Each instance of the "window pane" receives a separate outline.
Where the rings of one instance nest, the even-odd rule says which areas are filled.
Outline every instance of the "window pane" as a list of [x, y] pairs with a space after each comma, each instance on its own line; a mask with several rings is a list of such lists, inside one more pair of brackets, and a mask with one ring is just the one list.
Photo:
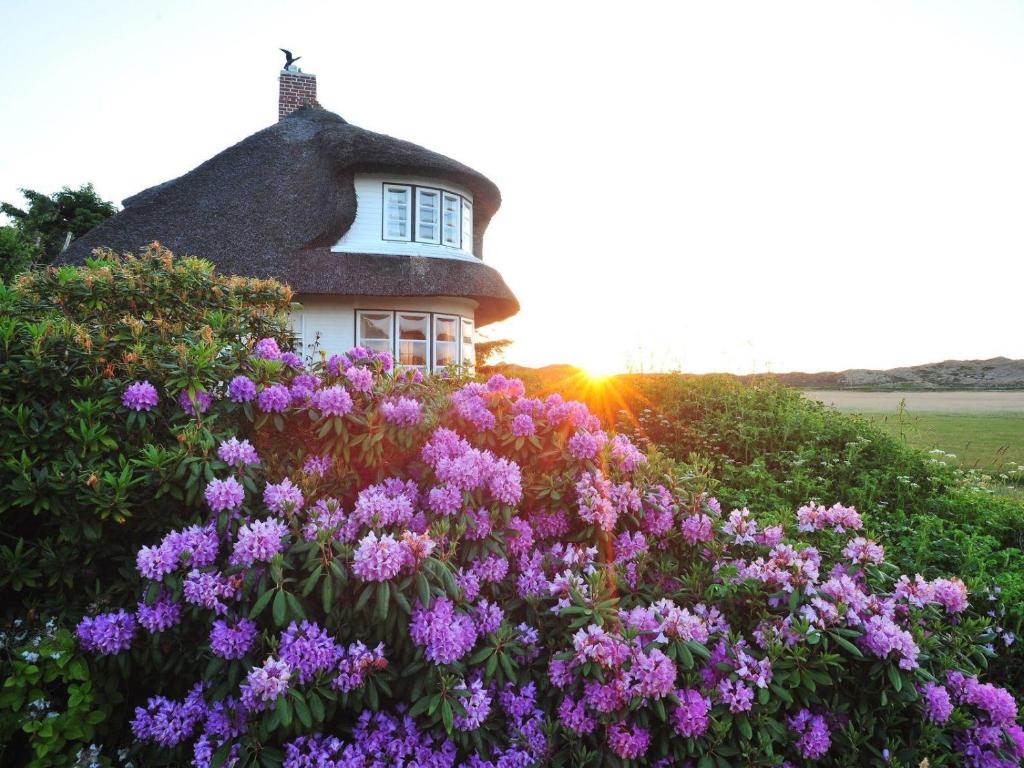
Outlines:
[[459, 248], [461, 244], [459, 231], [461, 214], [460, 198], [456, 195], [445, 193], [443, 197], [443, 244]]
[[400, 340], [399, 345], [399, 364], [405, 366], [410, 366], [425, 367], [427, 363], [428, 344], [424, 341], [414, 341]]
[[418, 189], [417, 230], [417, 240], [435, 243], [439, 242], [439, 223], [440, 195], [438, 190]]
[[410, 202], [411, 190], [407, 188], [395, 187], [387, 187], [385, 191], [385, 238], [409, 240]]
[[462, 320], [462, 365], [471, 367], [475, 365], [475, 354], [473, 326], [473, 322], [464, 318]]
[[467, 200], [462, 200], [462, 222], [461, 245], [462, 249], [472, 253], [473, 250], [473, 226], [472, 203]]
[[446, 367], [457, 363], [457, 355], [458, 345], [454, 342], [437, 342], [435, 345], [435, 366], [440, 367]]
[[[364, 343], [370, 340], [390, 340], [392, 336], [391, 329], [391, 323], [392, 317], [390, 313], [361, 313], [360, 318], [360, 337]], [[389, 345], [386, 351], [390, 351], [390, 345]]]
[[399, 338], [402, 340], [419, 340], [426, 341], [428, 338], [428, 316], [415, 314], [399, 314]]
[[366, 339], [362, 342], [361, 346], [373, 351], [384, 353], [392, 354], [392, 347], [390, 339], [386, 341], [382, 340]]
[[457, 321], [455, 318], [435, 317], [435, 341], [440, 342], [457, 342]]

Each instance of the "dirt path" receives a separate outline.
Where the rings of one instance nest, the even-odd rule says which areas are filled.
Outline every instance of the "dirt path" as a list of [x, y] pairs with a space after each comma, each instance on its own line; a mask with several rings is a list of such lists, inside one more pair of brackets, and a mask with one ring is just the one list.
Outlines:
[[897, 410], [901, 400], [905, 400], [907, 411], [921, 413], [939, 413], [1018, 414], [1024, 416], [1024, 391], [994, 392], [960, 391], [936, 392], [874, 392], [819, 390], [805, 390], [806, 396], [834, 406], [842, 410], [863, 413], [891, 413]]

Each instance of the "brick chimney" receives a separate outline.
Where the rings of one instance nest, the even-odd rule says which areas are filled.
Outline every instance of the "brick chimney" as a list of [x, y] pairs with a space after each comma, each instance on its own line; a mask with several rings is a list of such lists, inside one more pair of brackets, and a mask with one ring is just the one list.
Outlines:
[[303, 106], [320, 106], [316, 98], [316, 75], [303, 73], [298, 67], [292, 66], [281, 71], [279, 78], [279, 120], [285, 117]]

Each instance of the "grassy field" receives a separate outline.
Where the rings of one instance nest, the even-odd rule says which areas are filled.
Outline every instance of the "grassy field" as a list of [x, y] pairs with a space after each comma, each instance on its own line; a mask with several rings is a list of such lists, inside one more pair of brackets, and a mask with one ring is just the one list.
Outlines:
[[925, 450], [937, 448], [955, 454], [962, 466], [991, 471], [1002, 471], [1011, 463], [1024, 464], [1024, 392], [881, 392], [807, 391], [806, 395], [832, 405], [843, 411], [861, 414], [895, 436], [902, 437], [909, 444]]

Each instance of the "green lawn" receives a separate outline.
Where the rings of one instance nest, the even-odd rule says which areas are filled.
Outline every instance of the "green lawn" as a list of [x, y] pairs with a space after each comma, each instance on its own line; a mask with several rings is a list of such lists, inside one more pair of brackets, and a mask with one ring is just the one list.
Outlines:
[[1010, 463], [1024, 464], [1024, 414], [1018, 413], [999, 414], [985, 413], [928, 413], [906, 411], [901, 418], [897, 413], [864, 413], [863, 415], [885, 430], [897, 436], [903, 436], [908, 444], [927, 450], [938, 448], [956, 455], [962, 466], [991, 471], [1001, 471]]

